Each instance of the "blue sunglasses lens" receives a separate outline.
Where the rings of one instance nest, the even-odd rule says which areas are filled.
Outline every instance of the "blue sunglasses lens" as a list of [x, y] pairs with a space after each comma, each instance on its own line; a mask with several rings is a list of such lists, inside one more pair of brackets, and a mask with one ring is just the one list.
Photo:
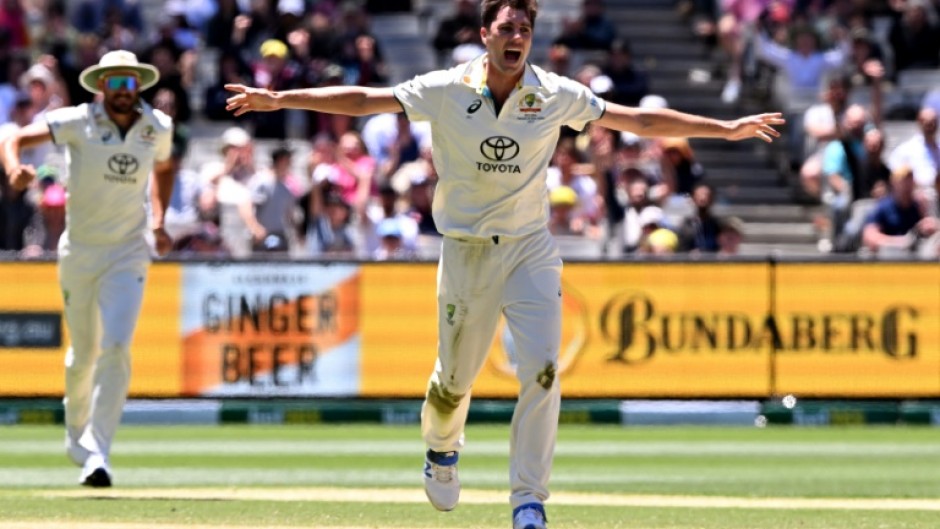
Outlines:
[[123, 89], [132, 90], [130, 91], [136, 90], [138, 85], [137, 78], [132, 76], [113, 76], [106, 79], [106, 85], [109, 91], [113, 91]]

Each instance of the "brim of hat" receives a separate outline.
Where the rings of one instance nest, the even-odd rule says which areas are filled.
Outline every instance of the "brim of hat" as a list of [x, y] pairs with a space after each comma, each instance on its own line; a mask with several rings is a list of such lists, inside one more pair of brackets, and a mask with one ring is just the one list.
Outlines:
[[141, 86], [139, 91], [144, 91], [152, 87], [158, 82], [160, 75], [158, 70], [154, 66], [146, 64], [140, 64], [135, 66], [129, 66], [125, 65], [117, 66], [103, 66], [95, 65], [85, 69], [81, 72], [79, 80], [81, 86], [90, 92], [96, 94], [100, 93], [97, 84], [98, 80], [107, 73], [112, 71], [131, 70], [137, 72], [141, 81]]

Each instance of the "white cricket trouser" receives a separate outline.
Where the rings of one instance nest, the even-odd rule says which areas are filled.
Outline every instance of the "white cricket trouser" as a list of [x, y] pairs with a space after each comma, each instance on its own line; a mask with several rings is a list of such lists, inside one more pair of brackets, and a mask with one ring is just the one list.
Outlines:
[[130, 374], [130, 346], [141, 306], [150, 256], [149, 249], [144, 239], [114, 246], [93, 246], [71, 243], [64, 236], [59, 246], [59, 280], [64, 300], [64, 312], [71, 342], [65, 358], [66, 375], [64, 404], [68, 454], [76, 464], [82, 465], [90, 454], [99, 454], [107, 458], [110, 452], [111, 443], [120, 421], [127, 394]]
[[457, 239], [445, 237], [438, 269], [438, 357], [422, 409], [422, 435], [430, 450], [443, 452], [460, 450], [464, 443], [464, 427], [469, 409], [471, 387], [487, 357], [500, 314], [504, 315], [515, 345], [520, 393], [513, 417], [510, 443], [511, 503], [513, 508], [528, 503], [545, 501], [556, 439], [560, 401], [560, 386], [555, 374], [560, 346], [561, 326], [561, 300], [560, 296], [562, 264], [556, 243], [547, 229], [518, 239]]

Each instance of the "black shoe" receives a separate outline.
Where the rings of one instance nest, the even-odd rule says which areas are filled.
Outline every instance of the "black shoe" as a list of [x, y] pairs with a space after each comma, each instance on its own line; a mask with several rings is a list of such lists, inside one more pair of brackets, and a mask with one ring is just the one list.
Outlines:
[[107, 488], [112, 486], [111, 477], [105, 468], [99, 467], [92, 472], [82, 480], [81, 485], [96, 488]]

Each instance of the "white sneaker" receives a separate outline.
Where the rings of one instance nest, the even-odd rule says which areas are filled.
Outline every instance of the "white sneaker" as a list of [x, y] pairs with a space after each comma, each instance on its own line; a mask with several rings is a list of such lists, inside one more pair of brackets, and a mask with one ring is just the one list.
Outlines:
[[428, 449], [424, 469], [424, 479], [426, 495], [433, 506], [439, 511], [449, 511], [455, 508], [459, 500], [460, 486], [457, 470], [458, 452], [435, 452]]
[[513, 512], [513, 529], [546, 529], [547, 519], [545, 515], [544, 508], [540, 503], [530, 503], [517, 507]]
[[722, 92], [721, 97], [722, 101], [726, 104], [732, 104], [736, 102], [740, 96], [741, 87], [741, 83], [740, 79], [729, 79], [727, 82]]
[[99, 454], [91, 454], [85, 461], [79, 481], [80, 485], [96, 488], [106, 488], [112, 486], [111, 474], [107, 459], [103, 456]]

